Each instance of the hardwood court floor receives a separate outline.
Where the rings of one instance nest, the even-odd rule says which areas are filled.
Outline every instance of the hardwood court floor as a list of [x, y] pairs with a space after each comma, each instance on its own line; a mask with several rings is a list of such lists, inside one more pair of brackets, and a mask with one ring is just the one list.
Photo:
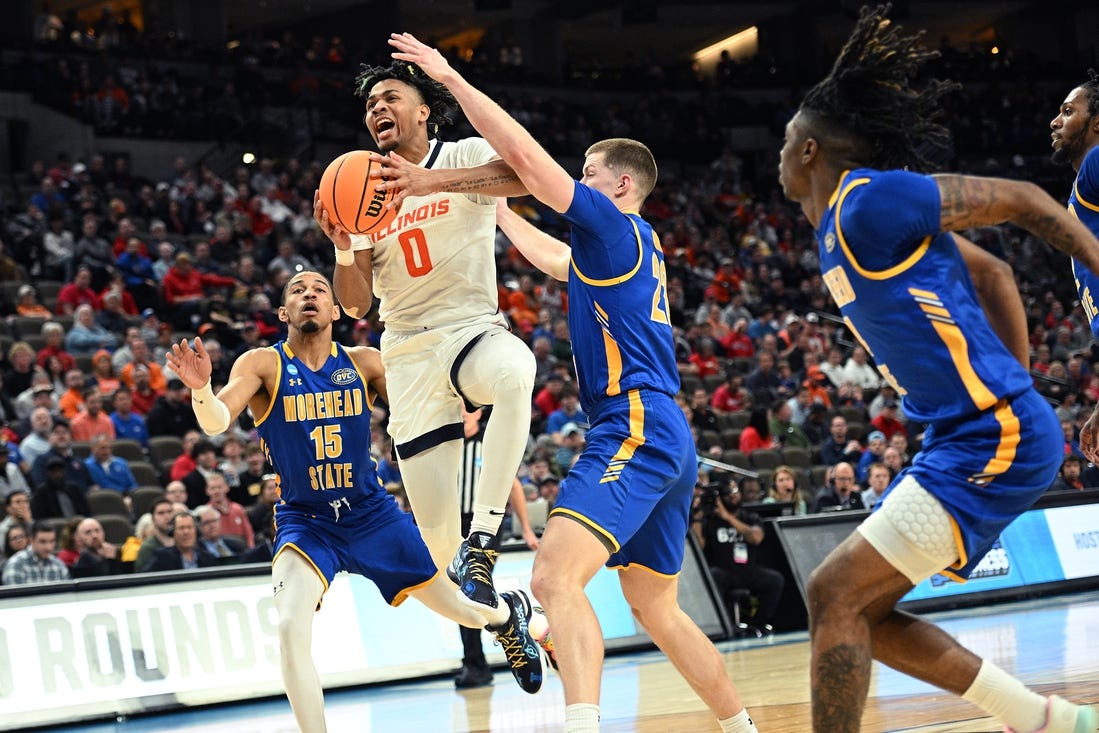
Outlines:
[[[1003, 666], [1043, 693], [1056, 693], [1078, 702], [1099, 703], [1099, 592], [929, 615], [969, 648]], [[327, 697], [329, 729], [332, 733], [546, 733], [562, 731], [564, 702], [559, 678], [551, 675], [538, 695], [529, 697], [516, 688], [508, 672], [498, 672], [491, 687], [457, 692], [449, 679], [335, 692]], [[718, 731], [715, 719], [657, 651], [610, 657], [606, 664], [602, 697], [603, 733], [701, 733]], [[761, 733], [806, 733], [809, 729], [808, 641], [805, 633], [779, 635], [768, 641], [720, 642], [728, 668]], [[876, 664], [862, 731], [866, 733], [980, 733], [1002, 730], [975, 706]], [[288, 705], [281, 700], [138, 719], [116, 724], [68, 728], [86, 733], [158, 733], [172, 731], [267, 733], [296, 730]]]

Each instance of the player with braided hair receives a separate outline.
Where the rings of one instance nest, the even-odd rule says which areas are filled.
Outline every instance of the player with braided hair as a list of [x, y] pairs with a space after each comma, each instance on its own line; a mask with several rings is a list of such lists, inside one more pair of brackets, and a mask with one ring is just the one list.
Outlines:
[[[1057, 116], [1051, 121], [1052, 161], [1057, 164], [1071, 165], [1078, 174], [1068, 201], [1069, 210], [1094, 233], [1099, 235], [1099, 74], [1093, 69], [1088, 69], [1089, 79], [1072, 90], [1061, 104]], [[1089, 320], [1093, 336], [1099, 339], [1099, 314], [1095, 300], [1099, 293], [1099, 275], [1074, 258], [1072, 268], [1080, 301]]]
[[[421, 534], [439, 568], [448, 568], [460, 598], [484, 616], [486, 623], [499, 615], [499, 599], [491, 578], [497, 551], [495, 539], [529, 433], [535, 362], [531, 350], [512, 333], [499, 309], [495, 260], [496, 196], [522, 194], [525, 190], [511, 170], [481, 137], [444, 142], [435, 136], [458, 109], [453, 96], [414, 65], [397, 61], [387, 66], [364, 66], [356, 79], [356, 94], [365, 101], [364, 122], [379, 149], [382, 175], [399, 185], [399, 213], [385, 230], [354, 237], [331, 221], [316, 195], [314, 216], [337, 249], [333, 287], [343, 308], [355, 319], [366, 313], [377, 295], [380, 319], [386, 323], [380, 346], [386, 369], [391, 411], [389, 425], [407, 494]], [[463, 541], [457, 489], [463, 446], [463, 403], [470, 410], [493, 404], [483, 439], [484, 459], [476, 488], [470, 533]], [[528, 690], [541, 681], [540, 661], [532, 650]]]
[[924, 62], [933, 56], [918, 35], [905, 34], [887, 20], [888, 6], [863, 9], [856, 27], [828, 76], [811, 90], [787, 126], [778, 173], [787, 198], [799, 202], [817, 233], [823, 278], [849, 326], [903, 398], [906, 415], [929, 426], [920, 455], [893, 482], [868, 518], [822, 562], [809, 581], [813, 731], [858, 732], [869, 685], [872, 658], [973, 702], [1015, 732], [1092, 733], [1098, 724], [1095, 710], [1055, 697], [1042, 697], [989, 661], [982, 661], [939, 628], [894, 607], [916, 584], [939, 572], [963, 582], [1005, 528], [1041, 495], [1056, 476], [1060, 451], [1057, 417], [1035, 390], [1027, 371], [1026, 317], [1009, 267], [951, 231], [1013, 221], [1099, 272], [1099, 240], [1038, 187], [1024, 182], [956, 175], [924, 175], [949, 148], [949, 137], [941, 122], [940, 98], [954, 85], [934, 80], [919, 89], [912, 82]]

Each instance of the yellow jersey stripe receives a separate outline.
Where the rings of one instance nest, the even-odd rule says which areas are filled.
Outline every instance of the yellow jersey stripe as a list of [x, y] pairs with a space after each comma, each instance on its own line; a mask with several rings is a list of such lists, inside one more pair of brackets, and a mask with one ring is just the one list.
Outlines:
[[573, 270], [581, 281], [589, 285], [604, 287], [616, 285], [626, 281], [638, 272], [644, 258], [643, 244], [637, 224], [631, 219], [631, 225], [633, 226], [638, 248], [638, 256], [637, 261], [632, 269], [625, 274], [615, 278], [605, 279], [601, 280], [587, 277], [581, 272], [577, 266], [574, 258], [570, 258], [570, 263]]
[[[949, 567], [955, 569], [961, 569], [969, 563], [968, 556], [959, 526], [954, 518], [950, 515], [950, 519], [955, 545], [958, 551], [959, 559]], [[941, 574], [959, 583], [965, 583], [968, 579], [944, 569]]]
[[1021, 439], [1020, 432], [1020, 421], [1013, 411], [1010, 404], [1007, 400], [1000, 400], [994, 414], [1001, 427], [1001, 436], [995, 455], [989, 461], [984, 469], [984, 473], [992, 477], [1006, 472], [1011, 466]]
[[946, 345], [960, 377], [975, 405], [982, 410], [990, 408], [998, 402], [997, 398], [981, 380], [974, 370], [969, 354], [968, 342], [958, 326], [934, 319], [930, 319], [933, 326], [942, 341]]
[[909, 288], [908, 292], [918, 298], [924, 298], [938, 303], [942, 303], [936, 293], [916, 288]]
[[1076, 182], [1074, 182], [1073, 190], [1077, 200], [1083, 205], [1087, 208], [1097, 212], [1099, 212], [1099, 205], [1090, 202], [1086, 200], [1080, 195]]
[[946, 308], [939, 306], [934, 306], [926, 304], [920, 304], [921, 309], [926, 313], [933, 315], [941, 316], [945, 318], [951, 318], [950, 312]]
[[[644, 408], [642, 404], [639, 390], [634, 389], [627, 392], [630, 406], [630, 435], [624, 440], [611, 460], [612, 463], [625, 462], [632, 458], [637, 448], [645, 443], [644, 430]], [[605, 475], [601, 483], [610, 479]], [[621, 467], [616, 468], [620, 471]]]
[[[269, 402], [267, 408], [261, 416], [257, 417], [254, 424], [258, 427], [267, 419], [276, 403], [281, 386], [282, 366], [282, 360], [278, 358], [276, 352], [277, 366], [276, 377], [274, 381], [275, 386], [274, 391], [269, 397]], [[284, 343], [284, 347], [287, 353], [291, 353], [288, 347]]]
[[880, 271], [869, 270], [862, 267], [854, 257], [847, 243], [841, 227], [841, 210], [845, 198], [856, 187], [870, 182], [870, 178], [859, 178], [847, 184], [840, 194], [836, 205], [835, 220], [835, 228], [838, 240], [846, 258], [860, 275], [870, 280], [885, 280], [893, 277], [908, 269], [922, 258], [929, 248], [931, 241], [931, 237], [927, 236], [910, 256], [902, 262], [890, 268]]

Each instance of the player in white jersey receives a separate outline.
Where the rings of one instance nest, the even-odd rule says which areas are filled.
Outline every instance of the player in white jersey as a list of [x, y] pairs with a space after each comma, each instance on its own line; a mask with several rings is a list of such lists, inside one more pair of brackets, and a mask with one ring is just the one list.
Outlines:
[[[529, 432], [535, 363], [531, 350], [511, 333], [498, 305], [494, 251], [496, 195], [517, 195], [525, 191], [511, 170], [480, 137], [445, 143], [435, 138], [439, 125], [448, 121], [458, 107], [449, 93], [411, 64], [396, 62], [386, 67], [364, 67], [356, 81], [357, 95], [365, 100], [364, 123], [384, 157], [383, 173], [401, 182], [400, 211], [387, 229], [372, 236], [351, 236], [330, 221], [317, 195], [314, 216], [336, 247], [335, 290], [342, 306], [354, 318], [365, 314], [378, 296], [380, 316], [386, 326], [381, 343], [392, 413], [389, 424], [409, 500], [421, 534], [439, 568], [450, 564], [450, 576], [458, 583], [461, 597], [494, 610], [499, 602], [490, 577], [496, 556], [495, 538]], [[463, 446], [462, 406], [494, 405], [484, 436], [484, 457], [468, 539], [463, 540], [455, 490]], [[464, 167], [458, 185], [447, 172]]]

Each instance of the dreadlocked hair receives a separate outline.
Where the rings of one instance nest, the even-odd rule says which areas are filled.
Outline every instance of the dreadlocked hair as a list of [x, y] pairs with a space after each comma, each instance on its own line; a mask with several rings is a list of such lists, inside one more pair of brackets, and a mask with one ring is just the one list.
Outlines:
[[863, 6], [857, 25], [836, 60], [828, 76], [809, 91], [802, 103], [799, 112], [809, 119], [814, 133], [823, 138], [822, 144], [831, 143], [850, 165], [884, 169], [906, 168], [922, 172], [934, 170], [948, 158], [951, 148], [951, 133], [939, 121], [943, 114], [939, 101], [945, 94], [961, 87], [954, 82], [931, 79], [922, 90], [912, 89], [911, 82], [925, 62], [938, 57], [939, 53], [923, 46], [923, 31], [905, 36], [887, 18], [891, 4], [874, 7]]
[[365, 100], [374, 86], [383, 80], [394, 79], [405, 83], [416, 89], [430, 110], [427, 126], [432, 135], [436, 135], [440, 127], [450, 123], [459, 108], [458, 102], [446, 87], [428, 76], [417, 65], [395, 59], [389, 66], [372, 66], [360, 63], [360, 73], [355, 77], [354, 84], [355, 96]]
[[1086, 90], [1088, 97], [1088, 102], [1087, 111], [1090, 118], [1099, 115], [1099, 73], [1094, 69], [1088, 69], [1087, 74], [1090, 79], [1079, 86]]

